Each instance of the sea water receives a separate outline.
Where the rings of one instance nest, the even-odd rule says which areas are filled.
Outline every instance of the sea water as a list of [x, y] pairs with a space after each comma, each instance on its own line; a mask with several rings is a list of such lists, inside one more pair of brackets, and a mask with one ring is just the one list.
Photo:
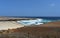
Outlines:
[[48, 19], [44, 18], [46, 19], [40, 18], [33, 20], [26, 20], [16, 21], [19, 23], [25, 25], [37, 25], [44, 24], [50, 22], [58, 21], [60, 19]]

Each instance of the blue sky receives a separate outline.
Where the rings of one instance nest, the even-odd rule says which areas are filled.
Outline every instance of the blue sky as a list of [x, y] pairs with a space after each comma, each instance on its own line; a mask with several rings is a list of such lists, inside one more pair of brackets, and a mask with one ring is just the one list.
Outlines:
[[0, 16], [60, 16], [60, 0], [0, 0]]

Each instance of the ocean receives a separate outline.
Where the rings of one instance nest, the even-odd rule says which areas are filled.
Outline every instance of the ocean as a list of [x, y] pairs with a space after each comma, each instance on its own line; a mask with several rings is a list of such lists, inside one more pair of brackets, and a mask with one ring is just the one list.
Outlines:
[[44, 17], [40, 16], [42, 17], [36, 16], [5, 16], [8, 17], [19, 18], [38, 18], [50, 20], [60, 20], [60, 17]]
[[[24, 17], [27, 18], [35, 18], [35, 20], [27, 20], [17, 21], [21, 24], [26, 25], [37, 25], [44, 24], [50, 22], [60, 21], [60, 17]], [[19, 16], [19, 18], [20, 18], [20, 17]], [[39, 19], [36, 19], [37, 18]]]

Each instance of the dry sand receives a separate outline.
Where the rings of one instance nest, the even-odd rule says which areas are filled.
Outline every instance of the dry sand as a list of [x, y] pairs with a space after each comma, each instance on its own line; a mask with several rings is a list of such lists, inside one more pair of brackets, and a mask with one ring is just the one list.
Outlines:
[[23, 27], [25, 26], [17, 23], [15, 22], [17, 21], [0, 21], [0, 30], [3, 30], [14, 29], [22, 27]]

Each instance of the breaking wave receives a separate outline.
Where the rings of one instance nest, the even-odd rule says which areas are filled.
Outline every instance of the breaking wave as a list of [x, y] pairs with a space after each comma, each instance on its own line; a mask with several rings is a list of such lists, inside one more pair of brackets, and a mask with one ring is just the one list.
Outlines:
[[42, 19], [36, 19], [34, 20], [26, 20], [16, 21], [19, 23], [25, 25], [38, 25], [50, 22], [51, 22], [55, 21], [53, 20]]

